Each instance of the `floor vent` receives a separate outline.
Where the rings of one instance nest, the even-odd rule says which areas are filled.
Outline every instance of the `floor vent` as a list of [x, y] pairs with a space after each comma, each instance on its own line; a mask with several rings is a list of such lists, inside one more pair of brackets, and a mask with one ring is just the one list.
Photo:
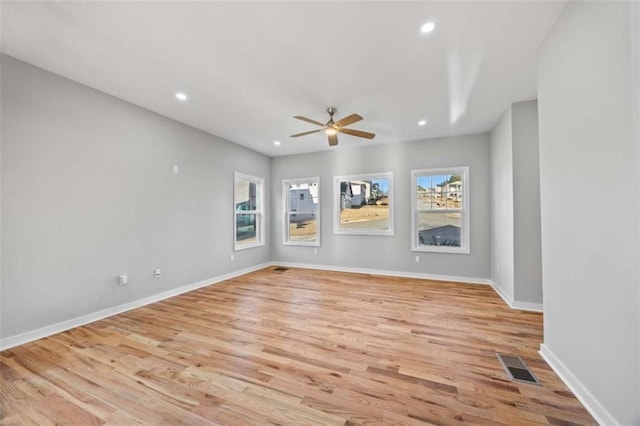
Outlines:
[[517, 356], [497, 353], [496, 354], [503, 367], [509, 376], [511, 380], [526, 383], [541, 385], [537, 378], [535, 377], [522, 358]]
[[282, 267], [276, 267], [272, 270], [275, 272], [284, 272], [288, 270], [290, 268]]

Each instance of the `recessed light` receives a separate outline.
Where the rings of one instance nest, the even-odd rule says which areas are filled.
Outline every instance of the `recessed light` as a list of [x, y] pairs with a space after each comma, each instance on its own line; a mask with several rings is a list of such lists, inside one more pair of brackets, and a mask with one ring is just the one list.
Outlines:
[[427, 22], [421, 26], [420, 31], [423, 33], [428, 33], [432, 32], [435, 28], [435, 24], [432, 22]]
[[274, 145], [278, 146], [281, 145], [281, 142], [276, 140], [275, 142], [274, 140]]
[[418, 125], [421, 126], [425, 126], [427, 123], [427, 121], [425, 120], [420, 120], [419, 122], [418, 120]]
[[182, 92], [177, 92], [175, 95], [176, 98], [181, 101], [186, 101], [188, 98], [186, 94]]

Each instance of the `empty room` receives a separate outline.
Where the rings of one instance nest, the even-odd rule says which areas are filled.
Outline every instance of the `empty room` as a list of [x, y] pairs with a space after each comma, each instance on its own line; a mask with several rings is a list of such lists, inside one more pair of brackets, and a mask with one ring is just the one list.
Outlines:
[[640, 425], [640, 5], [639, 1], [193, 1], [1, 1], [0, 6], [0, 425], [133, 425], [137, 424], [296, 425]]

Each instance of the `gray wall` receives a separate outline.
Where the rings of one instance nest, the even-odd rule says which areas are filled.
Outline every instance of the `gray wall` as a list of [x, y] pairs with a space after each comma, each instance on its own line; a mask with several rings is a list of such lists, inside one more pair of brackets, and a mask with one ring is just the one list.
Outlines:
[[[489, 134], [481, 134], [356, 149], [341, 149], [317, 153], [273, 158], [272, 162], [273, 248], [272, 253], [275, 261], [404, 272], [444, 275], [485, 279], [489, 277], [490, 252], [489, 211]], [[411, 188], [410, 169], [469, 166], [470, 204], [471, 254], [451, 254], [411, 252]], [[343, 235], [333, 233], [333, 177], [342, 175], [372, 173], [393, 172], [394, 181], [395, 227], [393, 236]], [[281, 179], [320, 176], [322, 228], [320, 252], [315, 256], [313, 248], [282, 245], [282, 202]], [[415, 263], [414, 255], [421, 255], [421, 263]]]
[[508, 297], [512, 300], [514, 296], [514, 244], [513, 171], [512, 113], [511, 105], [492, 130], [490, 136], [491, 192], [491, 277], [494, 284], [504, 291]]
[[636, 2], [634, 15], [629, 2], [570, 2], [541, 47], [538, 71], [543, 286], [544, 292], [544, 344], [621, 425], [640, 424], [639, 359], [639, 291], [640, 227], [638, 214], [640, 186], [639, 179], [638, 141], [633, 138], [633, 121], [639, 119], [632, 107], [633, 82], [631, 61], [638, 58], [637, 29], [631, 28], [631, 16], [638, 16]]
[[520, 302], [542, 305], [540, 198], [539, 194], [538, 125], [537, 101], [526, 101], [511, 105], [491, 131], [491, 249], [492, 253], [491, 268], [492, 281], [518, 306]]
[[542, 293], [541, 238], [539, 170], [538, 101], [529, 101], [512, 104], [513, 180], [514, 268], [514, 301], [541, 304], [543, 303]]
[[[4, 338], [265, 262], [270, 260], [269, 246], [236, 252], [234, 264], [229, 261], [233, 246], [233, 172], [238, 171], [264, 177], [268, 187], [271, 180], [269, 158], [6, 56], [2, 56], [2, 131], [2, 321], [1, 334]], [[115, 277], [123, 272], [129, 274], [129, 286], [119, 287]], [[162, 267], [163, 277], [153, 279], [153, 269]], [[175, 163], [181, 171], [176, 175], [171, 171]]]

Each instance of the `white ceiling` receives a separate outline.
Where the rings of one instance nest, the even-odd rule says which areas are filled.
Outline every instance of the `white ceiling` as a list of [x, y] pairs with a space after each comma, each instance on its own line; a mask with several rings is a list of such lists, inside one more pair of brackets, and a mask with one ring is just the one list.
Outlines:
[[[536, 51], [566, 2], [487, 2], [150, 2], [6, 2], [2, 3], [2, 51], [17, 58], [252, 149], [273, 156], [375, 144], [395, 143], [449, 135], [489, 131], [510, 103], [536, 98]], [[323, 122], [327, 120], [326, 107], [338, 107], [337, 118], [358, 112], [365, 120], [349, 127], [377, 133], [373, 141], [340, 134], [340, 147], [330, 149], [323, 133], [292, 140], [288, 135], [314, 129], [313, 125], [291, 118], [297, 114]], [[437, 28], [430, 34], [419, 33], [420, 25], [432, 20]], [[182, 90], [190, 96], [187, 102], [176, 101], [174, 93]], [[417, 126], [419, 119], [428, 119], [428, 126]], [[283, 143], [274, 147], [274, 139]]]

